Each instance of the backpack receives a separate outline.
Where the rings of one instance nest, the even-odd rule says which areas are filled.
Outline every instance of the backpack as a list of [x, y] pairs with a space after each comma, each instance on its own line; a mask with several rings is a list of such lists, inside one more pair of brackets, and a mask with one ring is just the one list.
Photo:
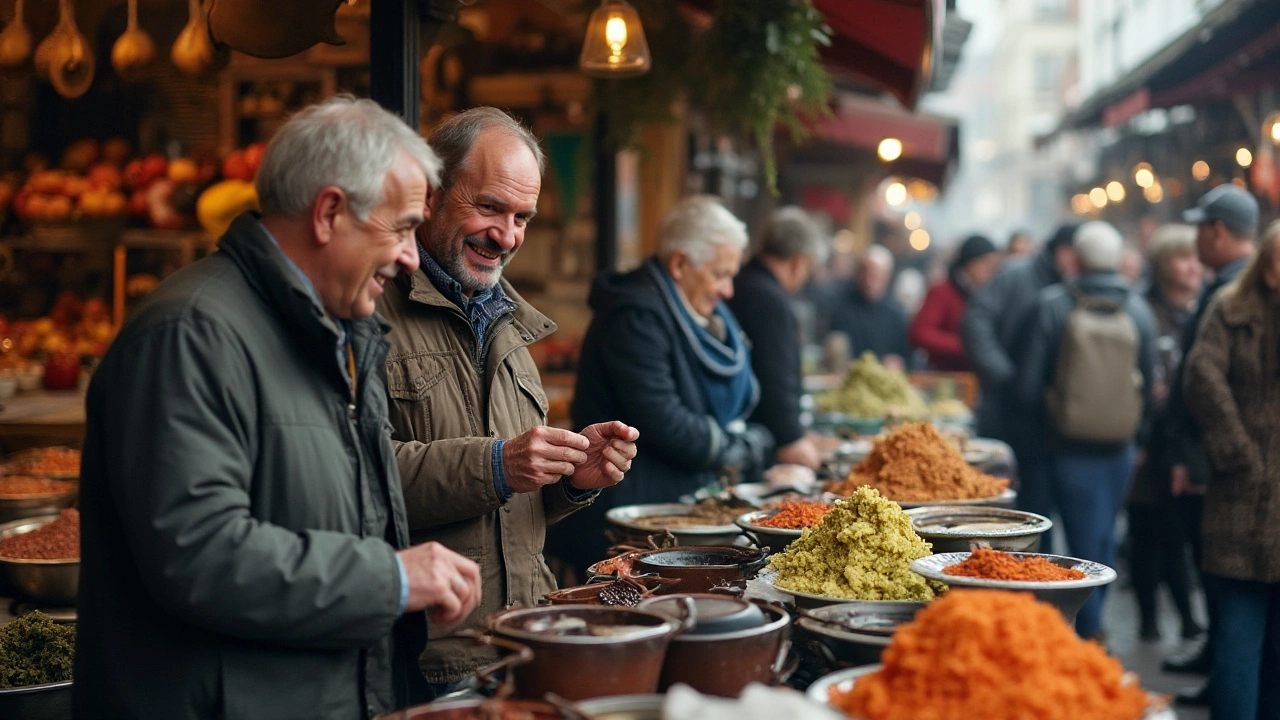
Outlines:
[[1068, 440], [1096, 443], [1125, 443], [1135, 438], [1142, 419], [1144, 406], [1143, 379], [1137, 367], [1140, 339], [1138, 328], [1121, 303], [1104, 298], [1083, 295], [1077, 288], [1071, 288], [1076, 305], [1068, 317], [1060, 343], [1053, 385], [1046, 392], [1046, 403], [1050, 420], [1059, 433]]

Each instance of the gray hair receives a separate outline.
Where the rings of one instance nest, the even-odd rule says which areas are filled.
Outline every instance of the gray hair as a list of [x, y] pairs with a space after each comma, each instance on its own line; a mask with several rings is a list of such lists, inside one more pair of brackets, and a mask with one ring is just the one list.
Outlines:
[[658, 258], [664, 262], [677, 252], [685, 252], [694, 266], [701, 266], [713, 260], [715, 249], [720, 246], [728, 245], [743, 249], [748, 245], [747, 227], [723, 205], [718, 197], [711, 195], [694, 195], [682, 199], [664, 217], [658, 229], [659, 239]]
[[536, 137], [519, 122], [502, 110], [493, 107], [481, 106], [466, 110], [451, 117], [436, 126], [429, 135], [428, 141], [443, 162], [441, 193], [448, 194], [458, 173], [468, 158], [477, 138], [483, 131], [491, 129], [502, 131], [523, 142], [535, 157], [540, 175], [545, 172], [545, 156]]
[[873, 263], [881, 266], [892, 273], [895, 264], [894, 257], [891, 251], [882, 245], [876, 244], [872, 244], [866, 250], [864, 254], [860, 257], [858, 262], [857, 271], [861, 272], [867, 264]]
[[826, 255], [827, 243], [823, 231], [807, 212], [797, 206], [786, 206], [776, 210], [772, 213], [760, 238], [758, 250], [759, 254], [784, 259], [788, 259], [799, 256], [807, 256], [819, 261]]
[[1109, 223], [1095, 220], [1084, 223], [1076, 230], [1073, 239], [1073, 246], [1077, 254], [1082, 272], [1111, 272], [1119, 269], [1124, 248], [1124, 241], [1117, 229]]
[[324, 187], [335, 186], [343, 190], [353, 214], [362, 222], [382, 200], [386, 176], [402, 153], [415, 161], [433, 186], [439, 182], [440, 160], [424, 140], [398, 117], [371, 100], [338, 95], [299, 111], [282, 126], [267, 147], [256, 180], [261, 210], [266, 215], [296, 217], [305, 216]]

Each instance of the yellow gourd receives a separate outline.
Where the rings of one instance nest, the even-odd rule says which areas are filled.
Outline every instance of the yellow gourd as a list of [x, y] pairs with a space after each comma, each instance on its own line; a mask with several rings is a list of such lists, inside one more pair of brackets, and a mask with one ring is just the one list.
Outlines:
[[226, 180], [210, 186], [198, 198], [196, 208], [196, 217], [202, 227], [211, 235], [220, 236], [225, 232], [236, 216], [248, 210], [258, 209], [258, 201], [256, 189], [253, 183], [241, 180]]

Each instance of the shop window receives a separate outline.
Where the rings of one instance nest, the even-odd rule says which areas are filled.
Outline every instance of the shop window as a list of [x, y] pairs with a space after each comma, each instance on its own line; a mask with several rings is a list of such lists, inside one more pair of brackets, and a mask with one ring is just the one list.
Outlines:
[[1055, 55], [1040, 55], [1035, 58], [1034, 65], [1034, 95], [1036, 103], [1040, 105], [1055, 104], [1058, 99], [1061, 85], [1063, 70], [1063, 58]]
[[1035, 0], [1035, 15], [1037, 20], [1043, 22], [1056, 22], [1065, 21], [1068, 16], [1068, 9], [1067, 0]]

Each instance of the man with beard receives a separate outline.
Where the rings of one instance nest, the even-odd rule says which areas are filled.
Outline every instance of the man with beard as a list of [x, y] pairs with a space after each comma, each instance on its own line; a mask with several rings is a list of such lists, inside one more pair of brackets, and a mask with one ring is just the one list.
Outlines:
[[[391, 419], [412, 541], [435, 540], [480, 564], [483, 602], [458, 629], [477, 629], [487, 613], [534, 604], [556, 584], [542, 557], [546, 526], [591, 503], [601, 488], [617, 484], [630, 468], [639, 431], [618, 421], [585, 427], [580, 434], [546, 426], [547, 399], [527, 346], [553, 333], [556, 326], [522, 299], [500, 275], [523, 241], [526, 227], [535, 214], [545, 159], [533, 134], [500, 110], [482, 107], [466, 111], [437, 126], [428, 140], [442, 160], [441, 186], [427, 191], [426, 222], [419, 230], [421, 269], [388, 285], [377, 307], [393, 328], [386, 366]], [[429, 644], [421, 659], [422, 671], [438, 692], [447, 690], [496, 657], [490, 649], [431, 625]]]

